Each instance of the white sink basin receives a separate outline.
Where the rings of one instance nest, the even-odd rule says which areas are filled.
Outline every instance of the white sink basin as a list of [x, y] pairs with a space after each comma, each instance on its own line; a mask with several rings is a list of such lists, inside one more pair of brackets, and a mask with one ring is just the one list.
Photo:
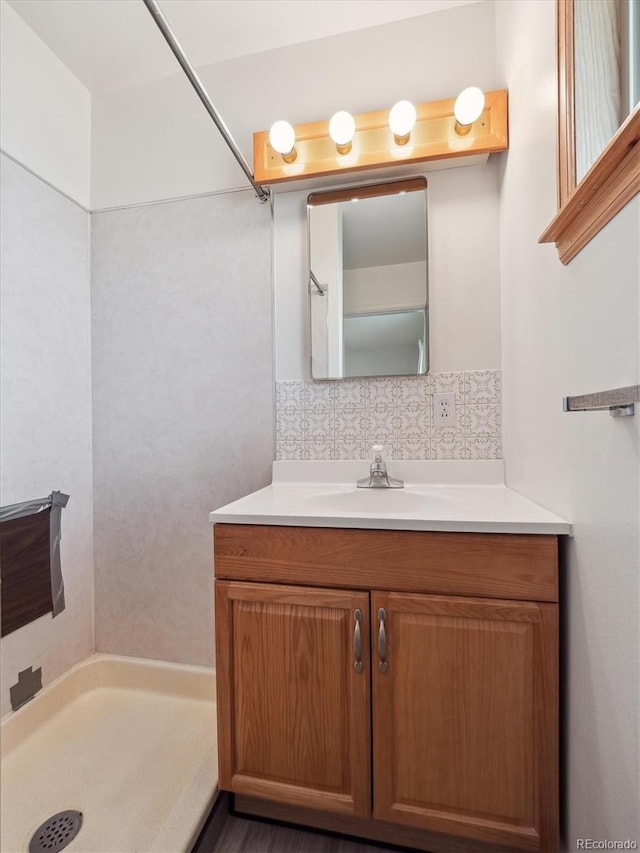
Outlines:
[[367, 464], [361, 460], [304, 461], [280, 460], [274, 463], [274, 483], [212, 512], [209, 520], [214, 524], [240, 524], [368, 529], [411, 530], [459, 532], [571, 534], [571, 524], [504, 486], [502, 460], [418, 460], [413, 462], [394, 460], [390, 473], [405, 480], [404, 489], [357, 489], [356, 481], [366, 475]]
[[362, 489], [355, 488], [347, 490], [307, 496], [301, 502], [305, 508], [316, 512], [337, 513], [361, 513], [388, 514], [399, 513], [403, 514], [426, 513], [436, 508], [441, 508], [449, 502], [442, 497], [410, 490], [406, 488], [400, 489]]

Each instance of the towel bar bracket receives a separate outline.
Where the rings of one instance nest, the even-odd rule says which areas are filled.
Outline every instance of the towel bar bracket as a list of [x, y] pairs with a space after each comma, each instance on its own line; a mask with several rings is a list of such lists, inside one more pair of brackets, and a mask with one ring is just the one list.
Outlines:
[[612, 417], [622, 417], [633, 416], [635, 413], [635, 409], [634, 404], [630, 404], [626, 406], [617, 406], [609, 408], [609, 412]]
[[640, 386], [636, 385], [586, 395], [563, 397], [563, 411], [567, 412], [607, 410], [612, 417], [626, 417], [635, 415], [635, 403], [640, 402]]

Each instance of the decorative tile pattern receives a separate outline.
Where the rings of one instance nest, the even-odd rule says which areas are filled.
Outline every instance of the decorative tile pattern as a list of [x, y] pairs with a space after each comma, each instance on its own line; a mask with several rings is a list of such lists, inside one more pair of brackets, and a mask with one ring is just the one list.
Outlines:
[[431, 448], [432, 458], [437, 459], [462, 459], [466, 458], [466, 449], [464, 432], [460, 431], [446, 430], [443, 435], [437, 435], [432, 439]]
[[426, 441], [411, 439], [408, 439], [397, 442], [392, 448], [392, 459], [401, 460], [419, 460], [429, 458], [430, 454], [430, 442]]
[[307, 407], [314, 409], [333, 409], [335, 397], [335, 384], [332, 382], [317, 382], [307, 384], [305, 398]]
[[364, 380], [365, 396], [365, 405], [369, 408], [392, 408], [396, 405], [398, 397], [398, 384], [401, 380], [398, 378], [376, 378], [369, 380]]
[[304, 436], [304, 432], [306, 424], [306, 414], [304, 410], [284, 409], [276, 412], [276, 428], [277, 440], [289, 441], [296, 440], [302, 440]]
[[473, 437], [467, 438], [465, 458], [472, 459], [493, 459], [502, 458], [501, 436], [495, 436], [493, 437]]
[[369, 458], [369, 449], [364, 441], [357, 441], [345, 440], [335, 442], [334, 454], [333, 458], [340, 460], [364, 460]]
[[335, 437], [336, 443], [344, 443], [357, 441], [361, 443], [365, 443], [365, 431], [366, 419], [364, 409], [360, 408], [348, 409], [335, 409]]
[[294, 409], [299, 410], [304, 408], [306, 401], [306, 396], [309, 384], [293, 381], [276, 382], [276, 408], [278, 412], [284, 409]]
[[431, 414], [425, 403], [422, 407], [412, 405], [398, 408], [398, 435], [404, 439], [428, 441], [431, 435]]
[[310, 458], [316, 460], [329, 460], [333, 458], [334, 448], [334, 444], [333, 440], [313, 440], [311, 441], [303, 442]]
[[319, 408], [307, 410], [306, 418], [303, 422], [305, 432], [303, 436], [306, 440], [313, 441], [334, 442], [334, 431], [335, 413], [333, 408]]
[[465, 407], [463, 422], [465, 431], [468, 435], [489, 436], [499, 435], [500, 431], [500, 408], [497, 404], [477, 405], [472, 405], [467, 403]]
[[398, 400], [399, 406], [416, 406], [426, 408], [432, 391], [432, 381], [430, 375], [425, 377], [407, 377], [398, 380]]
[[464, 373], [464, 386], [465, 400], [467, 404], [499, 404], [501, 400], [501, 376], [500, 371], [476, 371]]
[[456, 394], [457, 402], [464, 399], [465, 380], [464, 382], [465, 373], [455, 373], [451, 372], [449, 373], [432, 374], [432, 393], [447, 393], [452, 392]]
[[367, 408], [365, 414], [365, 439], [370, 446], [374, 444], [383, 443], [389, 443], [398, 439], [398, 413], [396, 409], [389, 407], [387, 408]]
[[366, 391], [365, 383], [360, 380], [345, 380], [335, 383], [335, 405], [336, 409], [347, 408], [361, 408], [365, 407]]
[[306, 460], [311, 458], [309, 454], [308, 449], [305, 442], [301, 441], [291, 441], [282, 439], [277, 441], [277, 459], [288, 460]]
[[[433, 374], [423, 377], [381, 378], [318, 382], [279, 382], [276, 386], [276, 443], [277, 459], [368, 459], [371, 455], [371, 445], [379, 443], [385, 445], [385, 454], [392, 459], [496, 459], [502, 456], [501, 427], [501, 372], [485, 371]], [[456, 396], [456, 424], [454, 428], [432, 426], [432, 395], [439, 392], [454, 392]]]

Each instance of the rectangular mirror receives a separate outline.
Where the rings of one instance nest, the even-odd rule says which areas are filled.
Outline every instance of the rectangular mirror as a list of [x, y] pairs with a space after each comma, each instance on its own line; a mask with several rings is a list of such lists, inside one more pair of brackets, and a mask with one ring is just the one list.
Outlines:
[[311, 315], [311, 374], [314, 379], [336, 379], [353, 377], [426, 374], [429, 366], [428, 326], [428, 256], [427, 251], [426, 178], [418, 178], [310, 194], [307, 201], [309, 237], [309, 284]]

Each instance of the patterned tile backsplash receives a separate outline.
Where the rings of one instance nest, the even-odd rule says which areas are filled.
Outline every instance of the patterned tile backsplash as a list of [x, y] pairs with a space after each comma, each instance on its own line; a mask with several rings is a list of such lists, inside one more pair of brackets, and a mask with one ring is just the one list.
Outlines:
[[[470, 372], [431, 374], [427, 376], [362, 379], [319, 382], [282, 381], [276, 383], [276, 459], [314, 460], [323, 459], [369, 459], [372, 444], [384, 443], [386, 455], [392, 459], [496, 459], [502, 457], [501, 436], [501, 371], [474, 371]], [[432, 395], [439, 392], [454, 392], [456, 396], [456, 424], [453, 428], [433, 426]]]

